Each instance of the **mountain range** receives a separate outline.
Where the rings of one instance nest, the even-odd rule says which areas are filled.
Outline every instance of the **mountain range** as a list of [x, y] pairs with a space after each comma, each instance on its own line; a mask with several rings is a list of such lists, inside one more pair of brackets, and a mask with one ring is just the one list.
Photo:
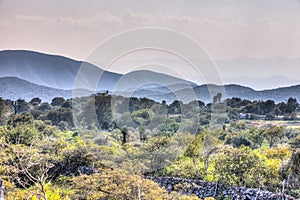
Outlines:
[[291, 58], [279, 56], [275, 56], [273, 57], [258, 58], [248, 57], [241, 57], [229, 59], [221, 60], [215, 60], [215, 62], [218, 67], [221, 75], [222, 73], [223, 81], [227, 84], [236, 84], [245, 85], [258, 90], [272, 89], [280, 87], [286, 87], [300, 83], [298, 74], [300, 65], [300, 58]]
[[[103, 89], [108, 89], [112, 88], [114, 84], [122, 75], [111, 72], [104, 71], [96, 66], [86, 62], [78, 61], [68, 58], [62, 56], [52, 55], [45, 54], [37, 52], [22, 50], [5, 50], [0, 52], [0, 71], [1, 77], [17, 77], [31, 82], [36, 84], [59, 89], [73, 89], [76, 76], [81, 66], [83, 66], [91, 71], [96, 74], [103, 74], [102, 78], [99, 83], [99, 87], [101, 85]], [[89, 78], [87, 76], [87, 81]]]
[[[74, 84], [80, 82], [79, 86], [93, 86], [90, 76], [103, 74], [96, 88], [90, 87], [77, 89], [91, 89], [96, 92], [104, 90], [108, 90], [111, 93], [127, 96], [146, 97], [159, 101], [165, 100], [169, 103], [176, 99], [186, 102], [198, 99], [208, 103], [216, 93], [223, 91], [223, 98], [239, 97], [243, 99], [256, 100], [264, 100], [271, 99], [277, 102], [286, 101], [290, 97], [300, 99], [300, 85], [267, 90], [263, 90], [257, 91], [251, 88], [233, 84], [223, 86], [219, 86], [211, 84], [199, 85], [192, 82], [164, 74], [146, 70], [134, 71], [124, 75], [106, 71], [90, 63], [75, 60], [61, 56], [51, 55], [36, 52], [21, 50], [8, 50], [4, 51], [0, 51], [0, 96], [5, 99], [24, 99], [29, 101], [33, 98], [38, 96], [44, 101], [50, 101], [55, 97], [60, 96], [67, 99], [73, 97]], [[89, 73], [83, 76], [79, 81], [75, 79], [81, 67], [85, 67]]]

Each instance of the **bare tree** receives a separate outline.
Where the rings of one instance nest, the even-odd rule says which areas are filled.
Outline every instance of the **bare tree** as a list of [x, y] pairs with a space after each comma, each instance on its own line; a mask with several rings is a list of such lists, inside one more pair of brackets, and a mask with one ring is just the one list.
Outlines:
[[18, 101], [12, 101], [11, 104], [14, 115], [16, 115], [20, 109], [20, 105], [19, 105]]
[[50, 159], [47, 155], [41, 156], [34, 148], [33, 150], [32, 146], [25, 148], [24, 147], [20, 148], [17, 146], [10, 146], [11, 153], [10, 160], [14, 167], [14, 170], [11, 171], [15, 180], [20, 185], [25, 188], [32, 185], [36, 186], [45, 200], [47, 200], [46, 187], [51, 181], [51, 177], [49, 173], [48, 173], [50, 169], [54, 166]]

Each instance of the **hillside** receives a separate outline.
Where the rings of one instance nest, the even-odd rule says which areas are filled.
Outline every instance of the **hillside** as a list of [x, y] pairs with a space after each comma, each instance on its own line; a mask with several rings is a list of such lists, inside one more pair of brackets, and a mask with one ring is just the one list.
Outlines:
[[111, 89], [116, 81], [122, 76], [115, 73], [103, 71], [103, 70], [89, 63], [78, 61], [68, 58], [62, 56], [52, 55], [45, 54], [31, 51], [19, 50], [6, 50], [4, 51], [0, 51], [0, 73], [2, 77], [14, 76], [31, 82], [36, 84], [59, 89], [74, 89], [74, 82], [77, 73], [81, 65], [84, 64], [84, 66], [94, 71], [94, 73], [103, 73], [102, 79], [99, 83], [99, 88], [106, 89]]
[[[97, 89], [100, 90], [113, 90], [116, 86], [127, 90], [137, 83], [143, 84], [151, 82], [156, 83], [162, 83], [166, 85], [187, 82], [187, 81], [164, 74], [143, 70], [131, 72], [125, 75], [102, 70], [102, 66], [98, 66], [82, 61], [77, 61], [66, 57], [55, 55], [50, 55], [37, 52], [22, 50], [6, 50], [4, 51], [0, 51], [0, 73], [1, 77], [17, 77], [31, 82], [36, 84], [58, 89], [63, 89], [65, 90], [74, 89], [75, 78], [81, 66], [83, 66], [87, 69], [80, 80], [82, 85], [89, 85], [89, 81], [93, 79], [93, 76], [96, 80], [102, 74], [101, 80], [99, 81]], [[119, 80], [123, 77], [123, 81]]]
[[38, 85], [25, 80], [20, 79], [15, 77], [2, 77], [4, 78], [0, 78], [0, 96], [5, 99], [10, 99], [14, 100], [19, 99], [23, 99], [29, 102], [32, 98], [37, 97], [41, 98], [44, 101], [50, 101], [56, 96], [58, 97], [71, 98], [72, 94], [72, 91], [70, 90], [54, 89], [54, 88]]
[[[167, 85], [163, 86], [155, 84], [147, 84], [142, 87], [136, 88], [130, 88], [133, 90], [115, 91], [110, 91], [110, 93], [118, 94], [126, 96], [147, 97], [155, 100], [159, 102], [165, 100], [169, 103], [177, 99], [187, 102], [194, 100], [195, 95], [198, 99], [207, 103], [211, 101], [212, 96], [219, 91], [220, 86], [212, 85], [204, 85], [192, 87], [191, 85], [182, 83], [182, 84]], [[72, 98], [72, 90], [57, 89], [32, 83], [28, 81], [15, 77], [2, 77], [0, 80], [0, 96], [5, 99], [13, 99], [15, 100], [20, 98], [28, 101], [35, 97], [39, 97], [44, 101], [49, 101], [58, 96], [66, 98], [64, 99]], [[227, 85], [224, 87], [227, 94], [223, 94], [223, 98], [239, 97], [243, 99], [256, 100], [266, 100], [271, 99], [277, 102], [285, 101], [286, 102], [289, 97], [300, 99], [300, 85], [270, 90], [256, 91], [248, 87], [237, 85]], [[209, 93], [208, 86], [211, 90], [212, 94]]]
[[[4, 98], [15, 99], [22, 98], [28, 100], [34, 97], [38, 96], [45, 101], [49, 101], [56, 96], [62, 96], [65, 98], [71, 98], [76, 76], [80, 67], [84, 65], [88, 70], [83, 75], [80, 80], [80, 84], [90, 90], [108, 90], [113, 93], [125, 96], [147, 97], [159, 101], [165, 100], [169, 103], [177, 99], [187, 102], [198, 99], [207, 103], [211, 101], [212, 97], [222, 90], [222, 87], [211, 84], [198, 86], [197, 84], [175, 77], [169, 75], [146, 70], [133, 71], [123, 75], [103, 70], [95, 65], [85, 62], [75, 60], [61, 56], [45, 54], [31, 51], [19, 50], [6, 50], [0, 52], [0, 73], [2, 77], [0, 80], [0, 95]], [[286, 101], [290, 97], [300, 99], [300, 85], [269, 90], [265, 90], [257, 91], [251, 88], [242, 86], [235, 84], [225, 85], [225, 92], [223, 92], [223, 98], [239, 97], [243, 99], [256, 100], [264, 100], [271, 99], [277, 102]], [[104, 73], [96, 88], [91, 88], [91, 80], [97, 80], [100, 73]]]

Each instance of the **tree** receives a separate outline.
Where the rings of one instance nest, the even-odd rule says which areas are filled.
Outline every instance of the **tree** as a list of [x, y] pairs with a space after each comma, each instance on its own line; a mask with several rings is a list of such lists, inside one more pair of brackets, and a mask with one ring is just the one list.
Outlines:
[[272, 148], [275, 143], [284, 136], [284, 131], [285, 131], [284, 127], [280, 126], [273, 126], [266, 128], [263, 133], [264, 138], [265, 137], [269, 144], [269, 147]]
[[107, 96], [96, 96], [95, 99], [95, 109], [99, 128], [106, 130], [112, 127], [113, 123], [113, 117], [111, 103], [111, 96], [109, 95]]
[[227, 99], [226, 101], [226, 105], [232, 108], [239, 108], [242, 101], [240, 98], [234, 97], [231, 99]]
[[19, 106], [17, 101], [12, 101], [11, 104], [13, 112], [15, 115], [17, 114], [20, 108], [20, 106]]
[[26, 100], [20, 99], [16, 100], [18, 101], [12, 101], [11, 103], [11, 107], [13, 111], [13, 112], [15, 115], [22, 112], [26, 112], [30, 110], [30, 108], [27, 102], [24, 101]]
[[42, 101], [39, 97], [35, 97], [37, 98], [33, 98], [30, 102], [29, 101], [30, 105], [35, 106], [39, 105]]
[[44, 200], [47, 200], [46, 186], [50, 183], [51, 179], [51, 174], [50, 176], [49, 171], [54, 165], [52, 160], [49, 155], [41, 154], [35, 149], [31, 146], [27, 147], [17, 145], [13, 146], [9, 145], [9, 149], [10, 161], [14, 167], [13, 169], [10, 169], [9, 173], [11, 174], [17, 184], [18, 184], [24, 188], [26, 188], [32, 185], [35, 185], [43, 195]]
[[114, 128], [118, 128], [120, 129], [124, 126], [131, 127], [135, 127], [133, 128], [137, 127], [137, 124], [132, 120], [131, 113], [127, 112], [125, 112], [116, 119], [116, 127]]
[[38, 110], [34, 109], [33, 108], [30, 112], [30, 114], [35, 118], [33, 119], [38, 119], [44, 114], [43, 111]]
[[72, 101], [69, 99], [67, 100], [66, 101], [62, 103], [61, 107], [63, 108], [72, 109]]
[[291, 155], [290, 161], [291, 169], [291, 170], [294, 175], [297, 176], [299, 181], [300, 181], [300, 168], [299, 170], [300, 162], [300, 152], [299, 150], [295, 152]]
[[252, 144], [252, 149], [262, 148], [261, 147], [264, 141], [263, 131], [261, 130], [257, 130], [256, 128], [252, 127], [248, 132], [247, 134]]
[[221, 103], [222, 93], [218, 93], [217, 95], [213, 97], [213, 104], [216, 104]]
[[274, 110], [274, 114], [275, 114], [277, 118], [277, 120], [279, 116], [282, 112], [278, 105], [277, 105]]
[[52, 99], [51, 105], [54, 106], [61, 106], [65, 101], [66, 100], [62, 97], [56, 97]]
[[139, 99], [135, 97], [130, 97], [128, 101], [129, 108], [128, 108], [130, 113], [139, 109], [140, 109], [139, 104]]
[[123, 171], [117, 170], [102, 170], [101, 174], [94, 174], [90, 176], [84, 175], [79, 176], [73, 178], [71, 187], [76, 191], [71, 197], [73, 199], [91, 199], [114, 200], [120, 200], [118, 199], [127, 200], [135, 199], [144, 200], [150, 199], [163, 200], [167, 200], [168, 196], [167, 191], [162, 188], [160, 188], [158, 184], [150, 180], [145, 179], [138, 175], [131, 175]]
[[199, 159], [203, 162], [203, 177], [201, 178], [206, 178], [208, 169], [211, 163], [210, 158], [213, 154], [217, 152], [219, 148], [218, 146], [217, 131], [207, 131], [196, 135], [194, 140], [189, 144], [189, 146], [185, 152], [185, 155], [192, 158], [192, 160], [194, 167], [195, 167], [198, 178], [200, 177], [200, 170], [196, 160]]
[[179, 122], [180, 122], [181, 119], [179, 118], [168, 118], [165, 122], [160, 130], [162, 134], [167, 136], [169, 137], [174, 135], [178, 130], [180, 126]]
[[15, 116], [9, 120], [8, 121], [6, 126], [2, 126], [0, 129], [0, 137], [2, 136], [7, 144], [18, 144], [29, 145], [40, 137], [42, 136], [34, 125], [34, 121], [32, 116], [30, 114], [26, 113], [22, 113], [20, 114]]
[[289, 98], [287, 104], [286, 112], [289, 114], [293, 114], [291, 113], [295, 112], [299, 105], [297, 102], [298, 101], [294, 98]]
[[248, 138], [244, 135], [243, 134], [239, 134], [234, 136], [230, 139], [230, 142], [233, 146], [235, 148], [239, 148], [243, 146], [247, 146], [250, 147], [252, 145]]
[[198, 136], [197, 134], [192, 142], [191, 142], [186, 150], [184, 155], [190, 157], [192, 159], [193, 165], [196, 170], [196, 174], [198, 178], [201, 176], [200, 170], [197, 164], [196, 160], [201, 157], [201, 148], [202, 148], [205, 135], [203, 134], [198, 134]]
[[218, 131], [216, 130], [214, 131], [207, 131], [204, 133], [203, 144], [201, 147], [201, 154], [200, 158], [203, 162], [204, 166], [203, 172], [204, 170], [204, 176], [206, 179], [208, 169], [211, 163], [210, 161], [210, 157], [219, 150], [218, 143], [219, 142], [218, 139], [217, 134], [218, 136]]
[[268, 101], [264, 102], [264, 108], [263, 111], [264, 109], [264, 114], [273, 113], [275, 108], [275, 102], [272, 100], [266, 100]]
[[48, 104], [50, 103], [45, 102], [41, 104], [38, 108], [39, 111], [48, 111], [52, 109], [50, 105]]
[[139, 129], [139, 137], [141, 142], [145, 142], [145, 141], [147, 138], [146, 133], [145, 135], [146, 130], [144, 126], [140, 126]]
[[64, 174], [75, 175], [73, 174], [78, 175], [78, 168], [83, 166], [84, 167], [91, 167], [95, 161], [95, 156], [90, 147], [84, 143], [78, 138], [79, 141], [75, 141], [78, 143], [75, 143], [75, 147], [71, 148], [70, 147], [63, 150], [61, 154], [62, 154], [62, 157], [60, 161], [61, 165], [59, 171]]
[[70, 127], [74, 126], [73, 115], [72, 111], [71, 109], [61, 108], [57, 108], [59, 109], [52, 110], [47, 113], [46, 118], [46, 119], [51, 121], [53, 125], [58, 126], [59, 126], [59, 122], [60, 123], [63, 121], [67, 122], [69, 124], [69, 128]]
[[243, 147], [238, 149], [235, 148], [231, 149], [227, 148], [219, 154], [215, 161], [215, 173], [219, 177], [221, 181], [230, 184], [234, 184], [240, 186], [247, 186], [253, 187], [252, 182], [257, 181], [262, 174], [262, 171], [260, 171], [262, 164], [258, 156], [251, 151], [249, 147]]
[[146, 126], [150, 124], [151, 123], [151, 119], [154, 114], [150, 109], [144, 108], [146, 109], [142, 109], [132, 112], [131, 116], [133, 121], [139, 126]]
[[140, 98], [139, 101], [139, 108], [141, 109], [145, 109], [145, 108], [149, 109], [156, 103], [151, 99], [150, 99], [143, 97], [144, 98]]
[[126, 144], [127, 142], [128, 135], [129, 133], [128, 128], [124, 126], [121, 131], [122, 135], [122, 145]]
[[181, 114], [181, 104], [183, 103], [177, 100], [174, 101], [169, 105], [168, 110], [168, 114]]
[[299, 169], [300, 163], [300, 151], [299, 149], [295, 151], [294, 151], [291, 156], [287, 163], [286, 163], [281, 167], [279, 171], [282, 179], [289, 180], [289, 189], [292, 196], [300, 198], [299, 187], [300, 189], [300, 167]]
[[288, 142], [290, 146], [293, 150], [300, 149], [300, 135], [298, 135], [298, 136], [292, 139]]
[[236, 121], [240, 119], [240, 115], [238, 109], [236, 108], [227, 107], [227, 115], [230, 120], [235, 121]]

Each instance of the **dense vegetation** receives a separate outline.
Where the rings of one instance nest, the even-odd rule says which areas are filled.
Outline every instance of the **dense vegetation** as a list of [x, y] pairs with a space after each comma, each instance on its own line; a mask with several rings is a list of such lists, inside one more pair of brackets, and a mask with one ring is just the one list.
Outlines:
[[[5, 194], [8, 199], [134, 199], [198, 199], [197, 197], [174, 193], [169, 194], [156, 183], [145, 178], [145, 176], [172, 176], [203, 180], [241, 186], [260, 188], [275, 192], [281, 192], [284, 179], [286, 193], [300, 198], [300, 136], [298, 127], [278, 126], [276, 122], [297, 120], [299, 106], [296, 99], [291, 98], [286, 102], [276, 104], [274, 101], [251, 101], [234, 98], [222, 101], [218, 94], [211, 105], [196, 101], [185, 104], [177, 100], [168, 105], [165, 101], [160, 103], [146, 98], [129, 98], [118, 96], [112, 96], [105, 93], [96, 95], [68, 100], [59, 97], [55, 98], [49, 103], [42, 103], [40, 98], [35, 98], [28, 102], [20, 99], [16, 101], [0, 99], [0, 114], [1, 118], [0, 137], [0, 178], [5, 182]], [[269, 124], [262, 126], [254, 125], [250, 122], [257, 119], [269, 120]], [[212, 119], [226, 122], [221, 126], [213, 126]], [[227, 113], [215, 112], [223, 109]]]

